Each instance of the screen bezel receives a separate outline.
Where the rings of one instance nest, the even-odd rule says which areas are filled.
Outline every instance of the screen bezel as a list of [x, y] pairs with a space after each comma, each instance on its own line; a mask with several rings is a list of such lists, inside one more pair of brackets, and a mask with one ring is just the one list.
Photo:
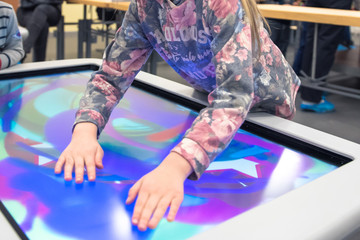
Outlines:
[[[306, 142], [288, 135], [276, 131], [249, 121], [245, 120], [240, 128], [249, 132], [257, 135], [273, 142], [303, 153], [320, 160], [334, 165], [340, 167], [354, 160], [353, 158], [329, 150]], [[0, 74], [0, 81], [5, 80], [12, 80], [22, 78], [53, 74], [57, 74], [75, 71], [98, 70], [99, 65], [95, 64], [81, 64], [76, 66], [68, 66], [64, 67], [60, 66], [56, 67], [52, 67], [45, 69], [37, 69], [28, 71], [12, 72]], [[181, 104], [197, 112], [198, 112], [203, 108], [207, 106], [205, 105], [180, 96], [140, 81], [135, 78], [132, 86], [155, 94], [166, 99], [176, 103]], [[28, 238], [0, 200], [0, 209], [2, 213], [19, 236], [22, 239], [28, 240]]]
[[13, 217], [8, 211], [0, 199], [0, 211], [1, 213], [5, 218], [21, 240], [29, 240], [29, 239], [20, 227]]

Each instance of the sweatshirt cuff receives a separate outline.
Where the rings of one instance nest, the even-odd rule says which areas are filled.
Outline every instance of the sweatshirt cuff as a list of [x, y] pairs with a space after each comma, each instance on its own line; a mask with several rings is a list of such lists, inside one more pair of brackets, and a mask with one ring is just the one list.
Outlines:
[[0, 53], [0, 69], [8, 68], [10, 65], [10, 59], [8, 55], [3, 53]]
[[202, 147], [196, 142], [188, 138], [184, 138], [178, 145], [173, 148], [171, 152], [175, 152], [182, 156], [183, 157], [189, 162], [193, 169], [193, 173], [190, 174], [188, 178], [192, 180], [198, 180], [205, 170], [206, 170], [210, 163], [209, 157], [208, 156]]

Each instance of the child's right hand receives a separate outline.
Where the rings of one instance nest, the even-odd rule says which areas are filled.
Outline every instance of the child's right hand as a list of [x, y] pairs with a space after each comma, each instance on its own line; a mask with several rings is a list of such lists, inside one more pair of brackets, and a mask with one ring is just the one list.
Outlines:
[[129, 191], [128, 197], [125, 204], [130, 204], [137, 198], [132, 218], [132, 223], [138, 226], [138, 230], [145, 231], [148, 227], [154, 229], [160, 221], [168, 208], [169, 208], [169, 212], [167, 218], [168, 221], [173, 221], [184, 197], [184, 181], [191, 173], [193, 171], [191, 166], [186, 159], [174, 152], [171, 152], [162, 162], [159, 166], [138, 180]]
[[75, 167], [75, 179], [76, 183], [82, 183], [84, 175], [84, 168], [86, 167], [89, 182], [90, 181], [94, 181], [96, 177], [96, 172], [95, 167], [102, 169], [103, 167], [102, 161], [103, 155], [103, 151], [100, 145], [97, 140], [97, 127], [94, 123], [84, 122], [76, 125], [72, 135], [72, 139], [70, 143], [60, 156], [55, 166], [54, 170], [56, 174], [62, 173], [61, 172], [64, 167], [64, 179], [68, 181], [72, 180], [72, 172]]

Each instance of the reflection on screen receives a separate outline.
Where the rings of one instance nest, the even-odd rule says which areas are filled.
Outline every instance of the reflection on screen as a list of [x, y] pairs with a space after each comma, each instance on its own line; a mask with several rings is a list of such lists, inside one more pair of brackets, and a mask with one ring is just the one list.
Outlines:
[[70, 140], [73, 121], [78, 103], [92, 71], [77, 72], [36, 77], [19, 80], [0, 82], [0, 199], [25, 233], [31, 239], [157, 239], [185, 239], [294, 189], [335, 169], [336, 167], [241, 130], [237, 134], [228, 148], [210, 166], [199, 181], [185, 181], [185, 197], [175, 222], [168, 223], [164, 217], [157, 229], [141, 232], [131, 225], [130, 218], [134, 205], [128, 206], [124, 204], [129, 189], [134, 182], [146, 173], [154, 169], [180, 139], [197, 115], [194, 111], [133, 87], [129, 89], [124, 98], [114, 111], [108, 124], [100, 138], [100, 142], [105, 152], [104, 161], [104, 169], [97, 172], [98, 176], [95, 183], [85, 182], [79, 185], [72, 182], [65, 182], [62, 176], [54, 175], [53, 168], [57, 159]]

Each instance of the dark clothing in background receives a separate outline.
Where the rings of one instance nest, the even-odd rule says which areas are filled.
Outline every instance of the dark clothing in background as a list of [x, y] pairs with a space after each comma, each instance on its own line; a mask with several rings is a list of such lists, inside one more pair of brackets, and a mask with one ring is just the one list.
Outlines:
[[284, 56], [286, 56], [286, 52], [290, 41], [290, 25], [291, 21], [285, 20], [271, 19], [267, 19], [269, 25], [271, 30], [271, 34], [270, 36], [272, 40], [277, 46], [280, 50]]
[[57, 6], [61, 6], [61, 5], [63, 2], [63, 0], [21, 0], [20, 2], [20, 6], [23, 8], [33, 8], [37, 6], [37, 5], [44, 4], [52, 5]]
[[[291, 21], [287, 20], [276, 19], [272, 18], [268, 18], [267, 20], [270, 28], [270, 33], [271, 31], [270, 37], [271, 39], [280, 50], [284, 56], [286, 56], [286, 52], [290, 41], [290, 29]], [[268, 0], [262, 3], [269, 4], [291, 4], [293, 0]]]
[[114, 21], [116, 20], [116, 16], [117, 10], [109, 8], [103, 8], [97, 7], [96, 10], [97, 14], [99, 19], [105, 21]]
[[44, 61], [46, 56], [46, 50], [48, 34], [50, 26], [56, 26], [61, 18], [61, 6], [62, 0], [21, 0], [21, 4], [17, 11], [17, 15], [20, 25], [28, 29], [29, 33], [29, 37], [25, 40], [23, 45], [26, 53], [29, 53], [32, 48], [34, 49], [33, 56], [33, 61]]
[[[318, 42], [316, 67], [315, 78], [319, 78], [328, 75], [335, 59], [335, 55], [338, 45], [344, 37], [344, 26], [324, 24], [318, 24]], [[309, 76], [311, 76], [312, 55], [313, 51], [314, 27], [314, 23], [309, 22], [307, 26], [307, 33], [302, 62], [302, 70]], [[308, 0], [306, 6], [317, 7], [340, 9], [351, 9], [352, 0]], [[316, 90], [311, 88], [301, 87], [301, 96], [303, 100], [315, 103], [319, 103], [322, 98], [322, 91]]]

